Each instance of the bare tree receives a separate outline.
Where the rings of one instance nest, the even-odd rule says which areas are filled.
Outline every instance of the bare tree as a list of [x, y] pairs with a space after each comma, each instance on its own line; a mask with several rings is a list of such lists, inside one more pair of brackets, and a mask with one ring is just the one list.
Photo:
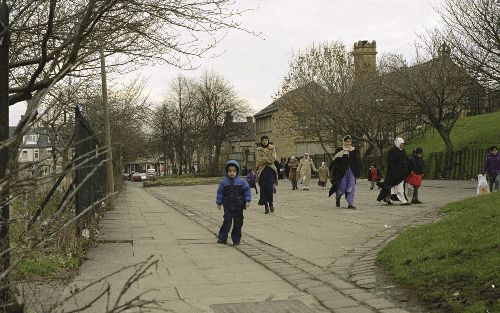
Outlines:
[[[13, 0], [11, 4], [11, 20], [10, 27], [12, 40], [9, 67], [11, 71], [10, 104], [30, 99], [33, 92], [46, 88], [71, 73], [78, 76], [82, 75], [97, 68], [98, 50], [103, 46], [110, 66], [121, 66], [125, 65], [134, 67], [151, 62], [164, 62], [183, 67], [189, 67], [193, 57], [199, 57], [216, 45], [228, 29], [240, 28], [233, 18], [242, 13], [232, 8], [233, 0], [189, 0], [173, 1], [147, 0], [138, 2], [129, 0], [95, 0], [87, 1], [79, 0], [21, 1]], [[212, 41], [205, 40], [207, 33]]]
[[479, 98], [484, 91], [475, 79], [468, 74], [465, 70], [454, 63], [450, 56], [450, 48], [444, 43], [439, 49], [439, 56], [428, 61], [418, 60], [409, 67], [401, 67], [391, 72], [381, 76], [383, 95], [384, 101], [390, 105], [385, 105], [385, 110], [403, 121], [417, 121], [421, 125], [429, 125], [436, 130], [444, 142], [447, 156], [451, 157], [453, 150], [453, 145], [450, 135], [452, 129], [458, 119], [471, 103]]
[[304, 51], [299, 53], [292, 58], [289, 69], [279, 93], [286, 97], [286, 93], [293, 89], [296, 99], [290, 101], [292, 109], [299, 118], [299, 128], [302, 135], [306, 137], [318, 139], [326, 153], [328, 152], [325, 146], [326, 141], [337, 144], [342, 134], [351, 134], [354, 140], [368, 144], [370, 148], [367, 152], [373, 152], [376, 157], [380, 158], [383, 142], [379, 140], [379, 133], [388, 130], [389, 126], [388, 119], [384, 112], [374, 108], [373, 104], [379, 99], [377, 75], [371, 75], [362, 79], [355, 80], [355, 71], [352, 55], [341, 42], [326, 42], [317, 45], [313, 45]]
[[453, 50], [453, 56], [458, 64], [467, 69], [473, 74], [477, 74], [485, 80], [495, 82], [497, 86], [500, 85], [500, 25], [499, 21], [500, 11], [500, 3], [496, 0], [446, 0], [443, 7], [438, 9], [443, 23], [443, 28], [436, 31], [441, 39], [445, 39], [449, 43]]
[[221, 75], [214, 72], [205, 72], [197, 83], [195, 92], [197, 104], [197, 111], [203, 118], [201, 127], [203, 135], [203, 142], [208, 153], [209, 175], [215, 175], [219, 173], [219, 169], [220, 157], [222, 145], [226, 139], [230, 138], [236, 130], [234, 125], [233, 120], [243, 118], [248, 109], [244, 100], [238, 97], [234, 89]]

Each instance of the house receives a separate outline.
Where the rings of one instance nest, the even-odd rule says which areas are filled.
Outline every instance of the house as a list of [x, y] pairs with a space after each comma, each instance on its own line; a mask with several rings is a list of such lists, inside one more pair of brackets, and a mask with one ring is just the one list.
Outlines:
[[225, 163], [226, 160], [233, 159], [238, 161], [241, 168], [245, 167], [248, 169], [255, 169], [255, 158], [256, 146], [255, 142], [256, 138], [255, 127], [255, 123], [253, 117], [249, 115], [244, 122], [237, 122], [231, 121], [234, 131], [232, 136], [224, 144], [222, 148], [222, 155], [227, 156], [225, 160], [221, 160]]
[[333, 153], [335, 149], [334, 143], [338, 134], [333, 134], [331, 130], [325, 129], [321, 130], [326, 140], [320, 141], [317, 136], [309, 135], [302, 127], [311, 123], [303, 123], [303, 118], [307, 118], [300, 114], [298, 108], [307, 104], [308, 98], [320, 95], [328, 96], [327, 91], [314, 82], [312, 82], [302, 87], [288, 92], [254, 115], [256, 126], [256, 134], [255, 143], [259, 145], [261, 136], [267, 135], [272, 143], [276, 146], [278, 158], [283, 160], [292, 156], [301, 156], [305, 153], [314, 154], [318, 154]]
[[[60, 161], [54, 170], [51, 150], [52, 152], [52, 147], [49, 135], [47, 129], [37, 126], [30, 129], [23, 135], [22, 142], [19, 147], [18, 161], [22, 169], [33, 175], [38, 174], [46, 175], [61, 171]], [[16, 127], [9, 127], [9, 136], [11, 137], [15, 135]]]

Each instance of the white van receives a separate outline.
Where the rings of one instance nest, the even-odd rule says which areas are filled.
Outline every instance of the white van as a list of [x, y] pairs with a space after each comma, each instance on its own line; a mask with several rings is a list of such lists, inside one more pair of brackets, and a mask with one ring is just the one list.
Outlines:
[[148, 177], [155, 176], [156, 176], [156, 174], [155, 169], [148, 169], [147, 171], [147, 175]]

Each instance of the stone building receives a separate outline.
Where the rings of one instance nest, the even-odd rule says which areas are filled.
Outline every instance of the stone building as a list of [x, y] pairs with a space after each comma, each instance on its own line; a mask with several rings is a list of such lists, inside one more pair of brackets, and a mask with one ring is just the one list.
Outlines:
[[246, 167], [249, 169], [255, 169], [255, 158], [256, 146], [255, 142], [256, 134], [255, 123], [253, 117], [249, 115], [244, 122], [232, 122], [234, 130], [234, 133], [229, 140], [226, 141], [223, 146], [221, 155], [222, 155], [226, 158], [220, 161], [224, 163], [230, 159], [238, 160], [241, 168]]
[[[300, 128], [306, 123], [301, 123], [301, 116], [297, 112], [297, 106], [305, 105], [308, 100], [309, 95], [316, 94], [326, 94], [327, 92], [320, 86], [313, 82], [305, 86], [288, 92], [254, 115], [256, 122], [256, 134], [255, 143], [260, 145], [260, 139], [262, 135], [267, 135], [272, 143], [276, 146], [279, 159], [283, 159], [293, 156], [301, 156], [307, 152], [311, 154], [324, 154], [325, 152], [320, 141], [313, 136], [305, 136], [306, 131]], [[329, 153], [332, 153], [335, 149], [331, 142], [322, 142]], [[330, 130], [324, 130], [326, 133]], [[324, 135], [331, 137], [327, 134]]]
[[366, 76], [371, 74], [375, 74], [376, 70], [376, 53], [377, 55], [376, 46], [376, 41], [370, 42], [365, 40], [354, 43], [353, 51], [353, 55], [355, 68], [355, 75], [356, 79], [360, 79]]

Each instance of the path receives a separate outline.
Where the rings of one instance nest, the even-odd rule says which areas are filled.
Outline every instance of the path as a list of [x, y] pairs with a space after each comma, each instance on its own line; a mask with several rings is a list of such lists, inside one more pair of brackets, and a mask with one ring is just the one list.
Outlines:
[[[387, 300], [375, 283], [374, 262], [377, 253], [387, 240], [409, 225], [427, 222], [434, 217], [435, 208], [451, 201], [474, 195], [474, 182], [425, 181], [426, 185], [421, 191], [423, 205], [403, 207], [395, 205], [388, 206], [375, 202], [376, 191], [370, 191], [366, 180], [358, 183], [357, 210], [347, 210], [345, 202], [341, 208], [334, 208], [334, 200], [325, 197], [326, 191], [315, 188], [308, 192], [289, 190], [287, 182], [282, 182], [279, 187], [274, 214], [264, 215], [261, 209], [254, 205], [246, 212], [245, 219], [243, 244], [235, 249], [214, 244], [221, 217], [214, 204], [215, 186], [170, 187], [145, 189], [130, 187], [120, 196], [116, 210], [108, 213], [102, 223], [104, 240], [123, 242], [102, 244], [90, 252], [90, 260], [84, 264], [76, 283], [82, 283], [111, 269], [143, 259], [152, 253], [161, 259], [158, 274], [137, 286], [136, 293], [147, 287], [159, 287], [158, 298], [166, 299], [165, 307], [170, 308], [175, 312], [231, 312], [216, 304], [269, 301], [265, 303], [281, 306], [305, 304], [314, 312], [361, 313], [367, 312], [400, 313], [412, 309]], [[241, 312], [268, 312], [256, 304], [253, 311], [240, 307]], [[273, 302], [268, 300], [299, 300], [294, 302]], [[123, 281], [123, 276], [114, 283]]]

